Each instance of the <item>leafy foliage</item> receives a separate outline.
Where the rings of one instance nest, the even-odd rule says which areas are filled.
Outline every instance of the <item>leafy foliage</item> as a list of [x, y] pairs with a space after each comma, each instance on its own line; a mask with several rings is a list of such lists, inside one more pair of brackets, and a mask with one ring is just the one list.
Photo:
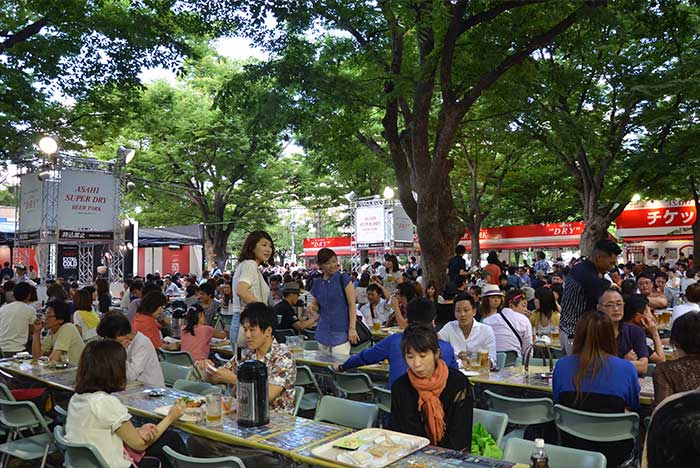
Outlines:
[[[137, 1], [41, 0], [0, 0], [0, 140], [0, 159], [19, 158], [30, 149], [40, 133], [58, 134], [66, 149], [77, 144], [82, 136], [80, 126], [74, 125], [76, 121], [90, 116], [119, 117], [125, 104], [135, 97], [131, 91], [140, 87], [139, 74], [143, 68], [160, 66], [178, 70], [184, 57], [196, 55], [191, 38], [228, 33], [235, 27], [234, 19], [225, 15], [228, 0], [141, 0]], [[67, 115], [75, 100], [91, 102], [94, 111], [88, 115]]]

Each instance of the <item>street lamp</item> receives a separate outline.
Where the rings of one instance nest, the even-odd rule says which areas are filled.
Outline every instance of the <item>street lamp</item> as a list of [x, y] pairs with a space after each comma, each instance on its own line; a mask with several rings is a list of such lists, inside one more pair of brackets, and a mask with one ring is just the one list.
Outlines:
[[384, 188], [383, 194], [384, 198], [389, 200], [394, 198], [395, 194], [394, 190], [390, 187], [388, 186]]
[[41, 151], [45, 153], [48, 157], [49, 156], [57, 152], [58, 146], [56, 140], [48, 136], [44, 136], [46, 137], [41, 138], [38, 144]]
[[119, 146], [117, 150], [117, 156], [119, 157], [119, 161], [126, 165], [130, 163], [134, 159], [136, 151], [132, 148], [128, 148], [123, 146]]
[[632, 196], [631, 201], [632, 203], [636, 203], [640, 201], [641, 199], [641, 195], [637, 193]]

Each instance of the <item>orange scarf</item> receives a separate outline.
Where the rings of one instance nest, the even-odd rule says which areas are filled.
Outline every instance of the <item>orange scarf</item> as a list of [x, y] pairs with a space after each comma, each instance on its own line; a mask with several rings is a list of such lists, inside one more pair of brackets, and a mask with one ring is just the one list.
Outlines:
[[435, 445], [443, 438], [445, 431], [445, 415], [443, 406], [439, 398], [446, 385], [449, 372], [446, 363], [441, 359], [437, 359], [437, 367], [432, 377], [426, 379], [417, 377], [409, 368], [408, 373], [409, 379], [412, 385], [418, 392], [419, 397], [418, 404], [418, 410], [421, 411], [425, 408], [426, 429], [433, 445]]

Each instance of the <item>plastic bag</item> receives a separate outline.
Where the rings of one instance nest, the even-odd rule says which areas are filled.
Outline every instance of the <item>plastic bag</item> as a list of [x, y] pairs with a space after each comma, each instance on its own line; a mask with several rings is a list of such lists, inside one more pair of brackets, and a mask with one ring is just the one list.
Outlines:
[[503, 451], [498, 446], [494, 438], [481, 423], [477, 423], [472, 429], [471, 454], [478, 455], [494, 459], [502, 459], [503, 455]]

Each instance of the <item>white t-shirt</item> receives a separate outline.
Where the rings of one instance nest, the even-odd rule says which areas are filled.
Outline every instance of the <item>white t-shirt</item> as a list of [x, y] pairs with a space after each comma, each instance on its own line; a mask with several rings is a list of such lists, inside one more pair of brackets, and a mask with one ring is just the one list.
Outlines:
[[80, 331], [82, 332], [82, 338], [85, 343], [97, 337], [96, 326], [89, 328], [79, 311], [75, 311], [73, 315], [73, 322], [76, 326], [80, 327]]
[[[392, 312], [392, 309], [389, 307], [384, 299], [380, 299], [379, 303], [375, 306], [374, 311], [376, 317], [378, 317], [382, 324], [385, 324], [389, 316]], [[360, 312], [363, 317], [363, 322], [370, 328], [372, 327], [373, 323], [371, 311], [371, 305], [368, 303], [360, 308]]]
[[367, 293], [367, 289], [368, 288], [359, 286], [355, 288], [356, 300], [357, 304], [361, 306], [367, 304], [368, 302]]
[[687, 313], [692, 311], [696, 312], [700, 311], [700, 305], [696, 303], [690, 302], [685, 303], [677, 305], [673, 308], [671, 320], [671, 327], [676, 319]]
[[388, 291], [389, 294], [393, 294], [397, 289], [398, 285], [402, 278], [402, 272], [395, 272], [389, 273], [385, 271], [383, 275], [381, 276], [383, 283], [384, 288]]
[[240, 298], [236, 292], [236, 288], [239, 282], [244, 282], [250, 286], [250, 291], [259, 302], [267, 303], [270, 291], [268, 286], [259, 270], [257, 262], [253, 260], [245, 260], [237, 265], [232, 281], [233, 296], [230, 303], [229, 312], [231, 314], [241, 313], [246, 304]]
[[124, 444], [116, 432], [124, 422], [131, 418], [126, 407], [115, 397], [103, 392], [76, 394], [71, 397], [68, 408], [65, 431], [67, 441], [92, 444], [102, 456], [111, 468], [127, 468], [131, 466], [131, 462], [124, 455]]
[[520, 337], [522, 341], [522, 345], [511, 329], [506, 323], [501, 315], [497, 313], [484, 319], [483, 323], [492, 327], [496, 341], [496, 347], [497, 351], [516, 351], [518, 356], [522, 356], [525, 349], [532, 345], [532, 327], [528, 318], [523, 314], [516, 312], [509, 308], [504, 308], [502, 312], [513, 326]]
[[438, 334], [439, 338], [450, 343], [455, 351], [455, 356], [462, 352], [478, 352], [486, 349], [489, 353], [489, 358], [496, 364], [496, 343], [494, 331], [491, 327], [474, 320], [469, 337], [466, 340], [457, 320], [446, 323]]
[[133, 381], [137, 380], [153, 386], [164, 387], [165, 385], [163, 374], [156, 351], [150, 339], [140, 332], [137, 332], [127, 350], [127, 363], [126, 367], [128, 380]]
[[34, 308], [24, 302], [16, 301], [0, 307], [0, 349], [6, 353], [17, 353], [25, 350], [26, 345], [29, 335], [29, 327], [36, 319], [36, 312]]

